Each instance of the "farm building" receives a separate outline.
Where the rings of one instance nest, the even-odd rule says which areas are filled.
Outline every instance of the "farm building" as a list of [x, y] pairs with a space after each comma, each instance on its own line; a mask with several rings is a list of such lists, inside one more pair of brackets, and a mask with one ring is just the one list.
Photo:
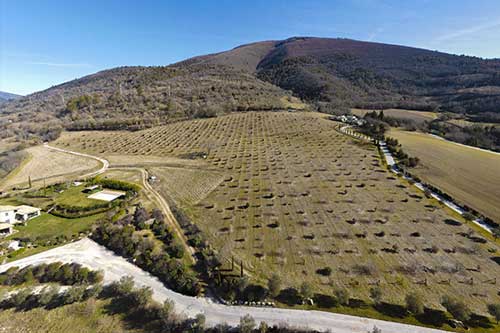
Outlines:
[[0, 223], [11, 223], [9, 224], [21, 223], [33, 218], [40, 216], [40, 208], [24, 205], [19, 206], [0, 206]]

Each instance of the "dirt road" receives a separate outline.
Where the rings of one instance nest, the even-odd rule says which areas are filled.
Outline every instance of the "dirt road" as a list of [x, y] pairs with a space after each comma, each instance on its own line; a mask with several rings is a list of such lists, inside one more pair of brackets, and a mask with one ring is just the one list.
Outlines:
[[83, 153], [76, 152], [64, 149], [51, 146], [47, 143], [44, 143], [44, 147], [51, 150], [65, 153], [73, 155], [78, 156], [89, 158], [99, 161], [102, 165], [100, 169], [84, 175], [80, 176], [82, 178], [91, 178], [98, 175], [103, 173], [107, 170], [109, 166], [109, 162], [106, 159], [91, 155]]
[[105, 284], [118, 280], [123, 276], [129, 275], [133, 277], [137, 286], [149, 286], [152, 290], [154, 299], [160, 302], [169, 299], [175, 302], [176, 311], [192, 318], [199, 313], [205, 314], [207, 326], [213, 326], [219, 323], [226, 323], [232, 326], [238, 325], [241, 317], [247, 314], [251, 315], [257, 323], [264, 321], [271, 325], [286, 323], [287, 325], [297, 327], [306, 327], [322, 331], [329, 330], [336, 333], [364, 333], [372, 330], [375, 325], [385, 333], [443, 333], [444, 331], [385, 321], [319, 311], [314, 311], [236, 306], [228, 306], [214, 303], [206, 298], [191, 297], [179, 294], [167, 288], [156, 278], [89, 239], [82, 240], [0, 266], [0, 273], [14, 266], [22, 267], [58, 261], [63, 262], [76, 262], [95, 270], [103, 270]]

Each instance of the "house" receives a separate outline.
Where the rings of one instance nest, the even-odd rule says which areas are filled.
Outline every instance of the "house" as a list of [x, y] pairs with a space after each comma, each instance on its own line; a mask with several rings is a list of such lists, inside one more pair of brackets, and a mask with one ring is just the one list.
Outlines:
[[16, 216], [16, 220], [22, 222], [24, 222], [30, 219], [40, 216], [41, 209], [40, 208], [24, 205], [17, 207]]
[[2, 236], [6, 236], [11, 234], [13, 230], [12, 224], [3, 222], [4, 223], [0, 223], [0, 237]]
[[4, 206], [0, 206], [0, 223], [7, 223], [11, 224], [22, 223], [30, 219], [40, 216], [40, 208], [25, 205], [17, 206], [13, 206], [8, 205]]
[[9, 206], [5, 205], [7, 206], [0, 206], [0, 223], [15, 223], [15, 212], [16, 206]]

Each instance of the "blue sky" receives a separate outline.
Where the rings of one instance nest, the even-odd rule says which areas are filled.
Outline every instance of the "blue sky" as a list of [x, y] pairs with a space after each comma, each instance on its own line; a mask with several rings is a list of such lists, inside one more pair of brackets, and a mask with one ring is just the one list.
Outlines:
[[287, 38], [293, 36], [343, 37], [427, 48], [451, 53], [500, 58], [500, 0], [362, 0], [326, 1], [262, 0], [242, 1], [237, 0], [173, 1], [83, 0], [79, 1], [23, 0], [0, 0], [0, 90], [15, 93], [26, 94], [107, 68], [125, 65], [165, 65], [193, 56], [225, 50], [244, 43], [255, 41]]

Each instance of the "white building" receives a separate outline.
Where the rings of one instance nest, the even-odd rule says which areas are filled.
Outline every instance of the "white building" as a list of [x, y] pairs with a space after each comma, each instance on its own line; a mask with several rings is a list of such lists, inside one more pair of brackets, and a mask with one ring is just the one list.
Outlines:
[[40, 216], [40, 208], [33, 207], [25, 205], [19, 206], [0, 206], [0, 223], [9, 223], [11, 224], [22, 223], [30, 219]]

